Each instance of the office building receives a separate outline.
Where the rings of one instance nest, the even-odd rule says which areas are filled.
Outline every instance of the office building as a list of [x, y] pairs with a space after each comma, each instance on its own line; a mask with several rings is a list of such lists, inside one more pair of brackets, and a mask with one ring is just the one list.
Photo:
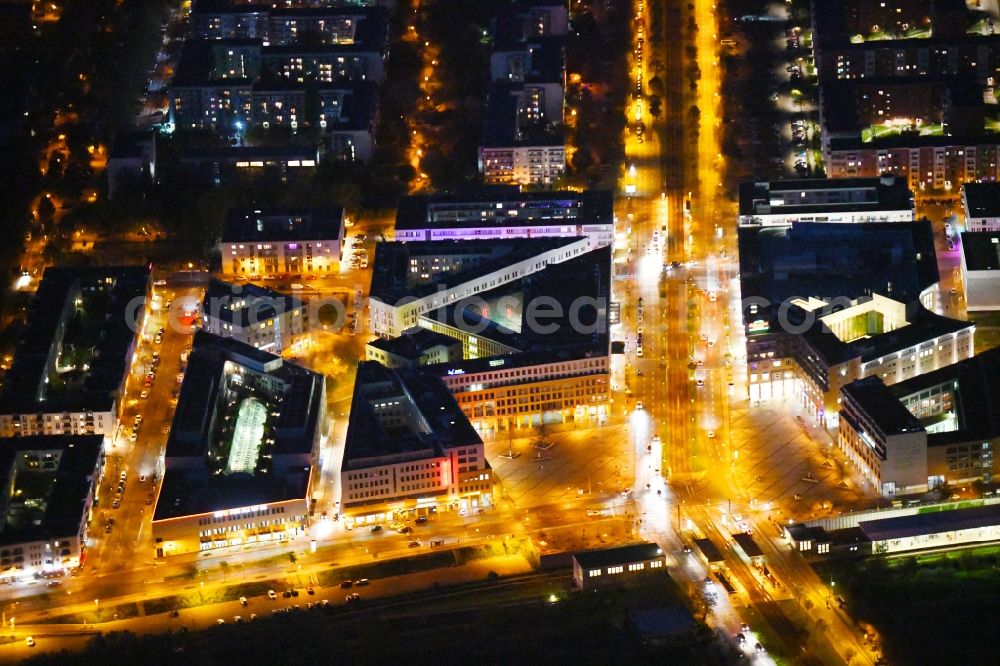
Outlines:
[[470, 240], [587, 236], [590, 249], [612, 244], [614, 237], [614, 195], [607, 191], [589, 191], [523, 192], [517, 186], [491, 186], [472, 191], [445, 195], [404, 197], [398, 207], [394, 235], [395, 241]]
[[936, 315], [917, 303], [908, 305], [873, 292], [869, 297], [839, 304], [835, 307], [819, 299], [793, 300], [789, 316], [796, 326], [800, 316], [804, 321], [792, 356], [802, 384], [804, 403], [821, 423], [834, 424], [839, 410], [841, 389], [846, 384], [865, 377], [878, 376], [885, 384], [892, 384], [928, 373], [971, 357], [974, 352], [974, 323]]
[[[746, 339], [750, 397], [752, 401], [802, 394], [796, 383], [796, 362], [794, 358], [803, 329], [801, 321], [794, 323], [787, 319], [796, 300], [807, 302], [814, 298], [826, 303], [850, 302], [877, 293], [903, 304], [919, 303], [929, 310], [936, 308], [936, 289], [939, 277], [930, 222], [924, 220], [917, 222], [850, 224], [796, 222], [787, 227], [742, 226], [738, 228], [741, 291]], [[828, 314], [820, 304], [820, 313]]]
[[6, 375], [0, 398], [0, 436], [83, 434], [114, 435], [126, 380], [131, 370], [138, 337], [145, 320], [145, 304], [151, 292], [149, 267], [143, 266], [83, 268], [53, 267], [47, 269], [32, 300], [25, 330], [18, 343], [10, 371]]
[[163, 479], [153, 515], [152, 529], [156, 558], [230, 547], [244, 547], [259, 543], [288, 542], [303, 534], [309, 523], [315, 485], [318, 454], [326, 435], [324, 377], [252, 346], [198, 330], [195, 337], [163, 458], [159, 461], [157, 475]]
[[99, 498], [97, 494], [105, 464], [103, 449], [104, 437], [100, 435], [39, 435], [0, 439], [0, 536], [0, 580], [30, 579], [40, 574], [76, 569], [84, 564], [89, 528], [100, 521], [97, 509], [100, 500], [110, 504], [110, 498]]
[[966, 301], [966, 307], [969, 312], [1000, 310], [1000, 231], [963, 232], [960, 237], [963, 291]]
[[1000, 444], [1000, 419], [997, 415], [1000, 404], [1000, 352], [995, 348], [971, 358], [910, 380], [889, 385], [876, 375], [847, 385], [843, 391], [838, 444], [863, 476], [883, 495], [922, 491], [950, 484], [965, 483], [977, 480], [988, 482], [993, 478], [993, 452]]
[[227, 277], [239, 276], [257, 278], [267, 275], [318, 276], [334, 274], [339, 271], [345, 239], [345, 221], [343, 208], [294, 208], [244, 209], [230, 209], [221, 240], [222, 274]]
[[418, 369], [393, 369], [366, 360], [358, 366], [340, 472], [341, 512], [348, 526], [376, 523], [446, 511], [468, 513], [492, 506], [493, 473], [485, 456], [483, 443], [441, 380]]
[[855, 223], [886, 222], [914, 222], [914, 205], [912, 193], [903, 178], [886, 177], [876, 178], [812, 179], [743, 182], [739, 187], [739, 225], [786, 226], [798, 222]]
[[309, 311], [306, 303], [300, 300], [257, 285], [229, 283], [212, 278], [207, 287], [203, 301], [203, 328], [209, 333], [225, 338], [230, 338], [270, 353], [279, 355], [307, 336], [310, 329]]

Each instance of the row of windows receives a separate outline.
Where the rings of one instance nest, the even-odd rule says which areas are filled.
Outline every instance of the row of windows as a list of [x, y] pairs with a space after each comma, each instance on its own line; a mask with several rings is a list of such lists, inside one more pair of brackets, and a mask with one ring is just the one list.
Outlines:
[[215, 516], [199, 519], [198, 524], [203, 525], [223, 523], [243, 517], [252, 516], [285, 514], [285, 507], [269, 507], [264, 509], [253, 512], [242, 512], [238, 514], [230, 514], [222, 516]]

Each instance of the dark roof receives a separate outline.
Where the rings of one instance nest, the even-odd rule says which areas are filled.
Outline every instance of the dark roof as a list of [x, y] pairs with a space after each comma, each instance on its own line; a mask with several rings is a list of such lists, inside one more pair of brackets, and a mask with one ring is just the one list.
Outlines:
[[992, 271], [1000, 269], [1000, 232], [980, 231], [982, 232], [961, 232], [961, 246], [965, 265], [969, 271]]
[[190, 145], [183, 148], [180, 159], [182, 163], [227, 162], [232, 163], [249, 160], [275, 160], [293, 159], [318, 160], [318, 151], [316, 146], [310, 145], [241, 146], [218, 146]]
[[269, 241], [339, 241], [344, 231], [344, 211], [342, 207], [290, 207], [284, 208], [245, 209], [239, 208], [229, 209], [222, 237], [222, 243]]
[[968, 359], [890, 386], [889, 390], [899, 399], [927, 388], [950, 382], [953, 386], [954, 409], [959, 421], [959, 430], [928, 434], [928, 446], [938, 446], [968, 441], [994, 438], [1000, 436], [1000, 348], [992, 348]]
[[[297, 298], [285, 295], [267, 288], [250, 283], [230, 283], [212, 278], [209, 283], [203, 299], [203, 315], [243, 328], [273, 318], [282, 314], [302, 307], [303, 302]], [[246, 303], [245, 307], [233, 310], [232, 302], [237, 299]]]
[[[134, 307], [137, 302], [145, 303], [150, 273], [148, 266], [110, 266], [90, 268], [49, 267], [45, 272], [30, 306], [26, 330], [18, 342], [11, 369], [6, 375], [0, 399], [0, 413], [35, 413], [47, 411], [97, 411], [109, 409], [116, 397], [130, 362], [136, 333], [133, 329], [134, 323], [143, 311]], [[83, 290], [106, 285], [104, 281], [111, 279], [112, 283], [104, 311], [93, 313], [91, 321], [100, 323], [92, 361], [79, 390], [55, 398], [46, 398], [46, 380], [50, 354], [59, 329], [72, 314], [72, 302]]]
[[891, 298], [906, 303], [917, 300], [924, 289], [938, 282], [939, 276], [930, 221], [926, 219], [910, 223], [794, 223], [789, 227], [741, 226], [738, 230], [742, 298], [761, 297], [767, 301], [756, 314], [745, 308], [745, 324], [757, 319], [769, 320], [776, 316], [779, 305], [791, 299], [815, 296], [827, 299], [842, 296], [854, 299], [874, 292], [887, 293], [891, 284]]
[[[308, 465], [299, 466], [297, 461], [310, 458], [325, 406], [324, 377], [239, 341], [198, 331], [195, 336], [166, 447], [166, 474], [154, 518], [162, 519], [303, 497], [309, 474]], [[269, 402], [271, 437], [275, 440], [270, 450], [270, 469], [249, 474], [216, 475], [210, 472], [207, 456], [220, 446], [220, 393], [227, 379], [228, 368], [239, 365], [245, 373], [267, 374], [276, 393]]]
[[[534, 191], [521, 191], [517, 186], [493, 186], [464, 192], [430, 196], [423, 195], [403, 197], [398, 205], [395, 229], [429, 229], [486, 226], [529, 226], [563, 220], [577, 224], [611, 224], [614, 217], [614, 197], [612, 192], [599, 190], [579, 192], [571, 191], [544, 192]], [[517, 211], [518, 216], [509, 216], [511, 210]], [[454, 212], [465, 212], [456, 218]]]
[[511, 41], [495, 42], [493, 52], [527, 53], [528, 57], [524, 74], [526, 83], [562, 83], [565, 70], [565, 38], [561, 36], [534, 37], [526, 41], [519, 39]]
[[149, 154], [149, 149], [155, 145], [155, 132], [151, 131], [128, 131], [120, 133], [116, 136], [113, 147], [109, 155], [109, 159], [133, 159], [145, 157]]
[[873, 360], [949, 333], [954, 333], [972, 326], [971, 322], [945, 317], [926, 309], [917, 300], [907, 304], [907, 325], [885, 333], [859, 338], [851, 342], [843, 342], [817, 318], [811, 327], [802, 334], [802, 340], [825, 360], [828, 365], [834, 365], [851, 359], [860, 357], [863, 362]]
[[[30, 519], [21, 524], [11, 524], [11, 496], [0, 496], [0, 544], [4, 545], [34, 541], [65, 539], [77, 535], [84, 518], [84, 509], [97, 476], [97, 465], [101, 455], [104, 437], [100, 435], [59, 435], [55, 436], [31, 436], [0, 439], [0, 487], [6, 493], [14, 490], [11, 484], [26, 474], [44, 474], [52, 479], [52, 484], [42, 499], [45, 514], [33, 518], [41, 521], [36, 525]], [[21, 471], [14, 474], [15, 464], [20, 457], [32, 451], [43, 455], [47, 452], [59, 452], [59, 463], [54, 469], [41, 472]]]
[[860, 522], [859, 527], [871, 541], [880, 541], [943, 533], [952, 531], [967, 530], [1000, 525], [1000, 505], [995, 504], [973, 508], [937, 511], [907, 516]]
[[371, 341], [367, 345], [396, 356], [416, 361], [425, 354], [428, 349], [440, 345], [448, 347], [455, 345], [461, 346], [461, 341], [443, 334], [427, 329], [419, 327], [415, 327], [403, 332], [400, 337], [389, 339], [381, 338]]
[[709, 538], [698, 538], [693, 541], [696, 546], [707, 560], [710, 563], [720, 562], [724, 560], [724, 558], [721, 552], [715, 544]]
[[755, 542], [750, 534], [745, 532], [741, 533], [732, 534], [732, 537], [748, 557], [761, 557], [765, 554]]
[[[544, 237], [527, 239], [510, 239], [487, 241], [444, 241], [386, 242], [376, 245], [370, 292], [370, 297], [393, 304], [406, 296], [421, 297], [435, 293], [442, 287], [461, 284], [493, 271], [579, 240], [577, 237], [559, 238]], [[469, 268], [459, 272], [445, 272], [435, 277], [428, 283], [417, 286], [408, 286], [410, 271], [410, 259], [423, 256], [432, 258], [441, 255], [467, 255]]]
[[872, 376], [850, 383], [842, 388], [845, 397], [861, 408], [877, 425], [884, 436], [924, 430], [921, 422], [907, 409], [884, 383], [880, 377]]
[[684, 606], [675, 605], [669, 607], [630, 611], [630, 621], [634, 630], [643, 640], [654, 640], [658, 637], [665, 637], [694, 631], [698, 625], [691, 613]]
[[[804, 179], [742, 182], [739, 189], [739, 215], [744, 216], [781, 212], [804, 214], [913, 209], [912, 193], [904, 179], [890, 176], [880, 178]], [[808, 198], [799, 197], [801, 192], [811, 193]], [[780, 201], [780, 205], [772, 205], [772, 201]], [[822, 201], [814, 201], [815, 197], [822, 197]]]
[[[416, 369], [391, 369], [373, 361], [360, 362], [356, 375], [347, 432], [345, 440], [342, 470], [351, 470], [410, 460], [444, 456], [447, 449], [463, 446], [482, 444], [481, 439], [450, 392], [439, 378]], [[379, 420], [371, 403], [381, 398], [392, 398], [409, 402], [429, 428], [425, 433], [405, 426], [388, 431]]]
[[599, 568], [620, 565], [642, 561], [649, 561], [663, 556], [663, 552], [657, 544], [648, 542], [644, 542], [629, 545], [574, 552], [572, 557], [583, 569]]
[[974, 183], [964, 183], [963, 188], [963, 198], [966, 205], [966, 215], [973, 218], [986, 217], [1000, 217], [1000, 182], [978, 182]]

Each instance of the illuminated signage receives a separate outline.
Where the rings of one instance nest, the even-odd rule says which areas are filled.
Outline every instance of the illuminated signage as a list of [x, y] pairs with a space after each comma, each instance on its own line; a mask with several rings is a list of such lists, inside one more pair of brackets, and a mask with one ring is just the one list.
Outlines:
[[769, 325], [767, 321], [763, 320], [755, 320], [749, 324], [748, 330], [750, 333], [754, 333], [767, 332], [769, 329]]
[[505, 361], [504, 359], [498, 359], [494, 360], [491, 360], [489, 363], [490, 367], [499, 367], [504, 365]]
[[447, 371], [449, 376], [450, 375], [460, 375], [464, 374], [464, 370], [460, 369], [450, 369]]

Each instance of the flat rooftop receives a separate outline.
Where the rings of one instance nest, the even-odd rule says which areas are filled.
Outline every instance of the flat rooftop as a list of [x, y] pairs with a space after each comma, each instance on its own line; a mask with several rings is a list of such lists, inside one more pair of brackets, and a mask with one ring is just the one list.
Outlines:
[[961, 232], [961, 246], [965, 267], [971, 271], [991, 271], [1000, 270], [1000, 232]]
[[913, 537], [954, 531], [969, 530], [1000, 525], [1000, 505], [993, 504], [979, 507], [931, 512], [872, 521], [863, 521], [858, 525], [867, 538], [873, 541], [880, 541]]
[[878, 178], [804, 179], [744, 182], [739, 185], [739, 215], [744, 216], [775, 214], [814, 214], [848, 212], [875, 212], [913, 209], [913, 196], [904, 178], [890, 177]]
[[647, 542], [628, 545], [574, 552], [573, 557], [582, 569], [601, 568], [609, 566], [623, 565], [640, 561], [648, 561], [664, 555], [658, 544]]
[[924, 308], [918, 301], [911, 301], [907, 307], [907, 324], [890, 331], [859, 338], [850, 342], [843, 342], [819, 320], [802, 335], [812, 349], [821, 355], [830, 366], [859, 356], [863, 362], [874, 360], [890, 353], [908, 348], [949, 333], [955, 333], [973, 325], [972, 322], [944, 317]]
[[885, 436], [923, 430], [923, 425], [900, 401], [884, 383], [880, 377], [872, 376], [849, 383], [841, 389], [847, 397], [865, 411], [867, 415], [876, 420], [879, 428]]
[[372, 360], [359, 363], [356, 376], [346, 437], [342, 470], [346, 471], [446, 455], [447, 449], [483, 443], [481, 439], [450, 392], [440, 379], [419, 369], [390, 369]]
[[565, 146], [565, 138], [561, 130], [551, 124], [542, 122], [522, 127], [518, 121], [518, 92], [523, 90], [524, 84], [499, 81], [491, 84], [488, 92], [482, 132], [481, 147], [555, 146]]
[[[304, 497], [309, 477], [309, 464], [321, 426], [325, 406], [324, 377], [243, 343], [200, 331], [196, 332], [166, 448], [164, 481], [154, 516], [156, 520]], [[233, 451], [233, 447], [251, 447], [250, 461], [234, 466], [233, 459], [248, 457]], [[257, 404], [266, 407], [264, 424], [252, 422], [262, 413]], [[253, 472], [232, 472], [233, 468], [243, 470], [253, 468]]]
[[1000, 217], [1000, 182], [978, 182], [976, 183], [964, 183], [963, 188], [963, 200], [966, 207], [966, 216], [972, 218]]
[[144, 304], [149, 286], [149, 268], [145, 266], [111, 266], [88, 268], [49, 267], [45, 272], [30, 306], [26, 328], [18, 343], [11, 369], [6, 376], [0, 399], [0, 414], [85, 411], [105, 411], [113, 405], [129, 365], [136, 335], [133, 319], [141, 317], [142, 310], [134, 307], [138, 303]]
[[795, 222], [789, 227], [740, 226], [738, 230], [742, 298], [760, 297], [765, 301], [755, 313], [746, 307], [745, 324], [761, 319], [769, 321], [776, 316], [778, 307], [787, 300], [814, 296], [828, 300], [834, 297], [859, 298], [873, 292], [883, 292], [891, 285], [891, 298], [906, 303], [917, 300], [921, 292], [939, 281], [939, 276], [931, 224], [926, 219], [915, 222], [871, 223], [864, 224]]
[[381, 338], [370, 341], [367, 345], [390, 354], [415, 361], [421, 357], [428, 350], [438, 345], [448, 347], [461, 343], [456, 339], [448, 336], [425, 328], [415, 327], [403, 332], [401, 336], [389, 339]]
[[340, 241], [344, 231], [344, 211], [342, 207], [290, 207], [253, 209], [235, 208], [229, 210], [221, 239], [223, 243], [258, 242], [320, 241]]
[[103, 435], [60, 435], [56, 436], [32, 436], [0, 439], [0, 486], [5, 490], [0, 497], [0, 545], [5, 545], [37, 541], [51, 541], [73, 537], [78, 534], [84, 518], [84, 510], [96, 476], [104, 439]]
[[[394, 303], [405, 297], [424, 297], [449, 286], [459, 285], [508, 266], [577, 241], [578, 237], [556, 238], [547, 237], [527, 239], [510, 239], [486, 241], [440, 241], [388, 242], [376, 244], [370, 292], [370, 297], [389, 303]], [[427, 280], [416, 283], [410, 260], [425, 258], [431, 261], [445, 256], [461, 259], [462, 270], [449, 270], [434, 274]]]
[[212, 278], [209, 283], [203, 299], [203, 315], [244, 329], [250, 326], [276, 317], [293, 310], [301, 308], [304, 304], [301, 300], [252, 283], [231, 283]]
[[565, 221], [580, 224], [612, 224], [614, 220], [614, 197], [611, 191], [560, 191], [554, 192], [522, 191], [516, 186], [489, 186], [473, 190], [433, 196], [420, 195], [403, 197], [398, 205], [395, 229], [429, 229], [495, 226], [534, 226], [538, 224]]

